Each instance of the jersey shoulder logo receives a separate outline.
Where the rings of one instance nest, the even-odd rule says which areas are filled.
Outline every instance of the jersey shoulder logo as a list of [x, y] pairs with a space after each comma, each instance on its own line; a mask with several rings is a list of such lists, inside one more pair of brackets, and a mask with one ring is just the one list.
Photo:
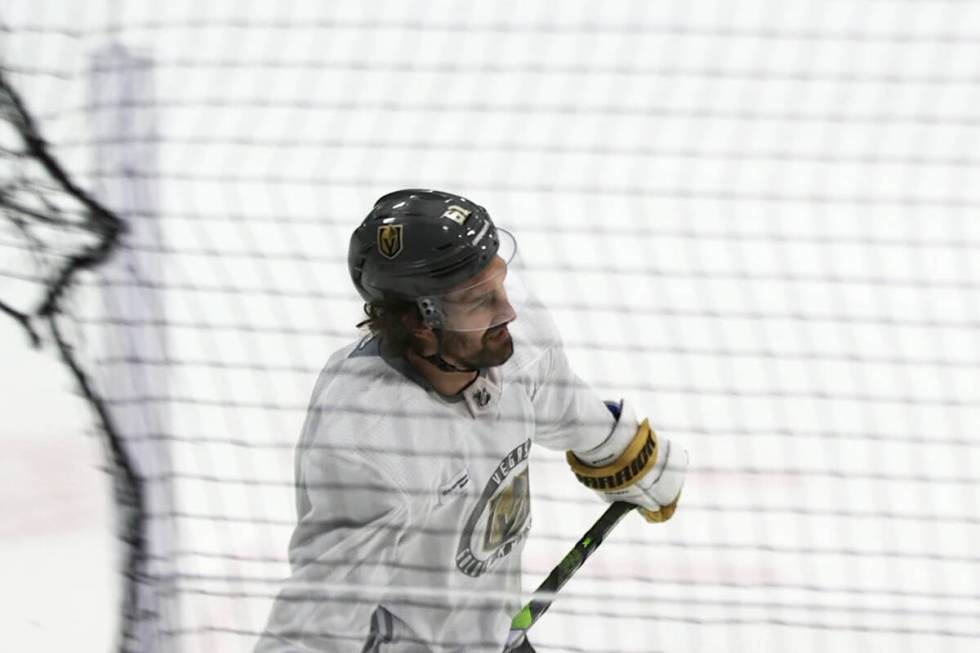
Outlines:
[[403, 249], [403, 225], [398, 224], [394, 225], [383, 225], [378, 228], [377, 240], [379, 252], [387, 258], [392, 259], [399, 255]]

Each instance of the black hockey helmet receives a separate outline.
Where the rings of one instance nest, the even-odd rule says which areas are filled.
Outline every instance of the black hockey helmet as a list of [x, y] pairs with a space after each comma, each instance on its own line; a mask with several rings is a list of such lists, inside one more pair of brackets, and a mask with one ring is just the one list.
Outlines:
[[497, 254], [500, 244], [500, 236], [487, 211], [481, 206], [461, 196], [437, 190], [403, 189], [382, 196], [351, 237], [348, 254], [348, 267], [354, 285], [364, 301], [375, 302], [391, 298], [415, 302], [423, 298], [436, 296], [479, 274]]

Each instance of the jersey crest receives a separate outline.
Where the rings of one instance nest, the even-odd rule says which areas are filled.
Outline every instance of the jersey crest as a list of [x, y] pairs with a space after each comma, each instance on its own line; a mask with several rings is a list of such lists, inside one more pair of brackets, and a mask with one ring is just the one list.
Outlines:
[[525, 537], [530, 528], [530, 501], [528, 459], [531, 443], [528, 439], [509, 453], [498, 465], [487, 482], [483, 492], [473, 509], [464, 528], [457, 550], [456, 561], [457, 568], [467, 576], [477, 577], [489, 570], [510, 553]]

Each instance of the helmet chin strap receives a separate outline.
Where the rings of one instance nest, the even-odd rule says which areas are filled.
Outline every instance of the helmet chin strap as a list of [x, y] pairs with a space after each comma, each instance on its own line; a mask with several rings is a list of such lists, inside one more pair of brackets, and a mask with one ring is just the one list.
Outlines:
[[477, 372], [478, 370], [467, 367], [459, 367], [452, 364], [445, 360], [442, 356], [442, 337], [443, 333], [442, 329], [434, 328], [433, 330], [436, 335], [437, 348], [434, 354], [427, 356], [421, 356], [421, 358], [434, 365], [441, 370], [447, 372], [465, 373], [468, 372]]
[[479, 371], [468, 367], [461, 367], [451, 364], [442, 357], [443, 335], [443, 312], [437, 301], [430, 297], [423, 297], [416, 300], [416, 305], [423, 322], [432, 329], [436, 336], [437, 349], [433, 355], [419, 356], [442, 371], [460, 373], [474, 372]]

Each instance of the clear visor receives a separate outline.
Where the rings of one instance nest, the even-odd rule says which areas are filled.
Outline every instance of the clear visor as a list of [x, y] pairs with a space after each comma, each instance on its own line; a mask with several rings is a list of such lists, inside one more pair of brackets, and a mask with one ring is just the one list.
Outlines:
[[500, 245], [495, 259], [475, 278], [443, 294], [424, 298], [419, 303], [425, 316], [445, 330], [482, 332], [508, 323], [517, 319], [520, 306], [527, 301], [529, 294], [519, 272], [516, 242], [509, 232], [499, 229]]

